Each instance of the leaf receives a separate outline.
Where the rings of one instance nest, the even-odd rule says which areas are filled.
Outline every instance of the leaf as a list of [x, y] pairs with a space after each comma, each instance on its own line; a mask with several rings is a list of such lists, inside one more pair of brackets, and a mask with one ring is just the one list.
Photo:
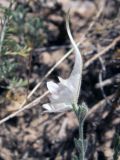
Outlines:
[[75, 154], [72, 159], [73, 160], [79, 160], [77, 156]]

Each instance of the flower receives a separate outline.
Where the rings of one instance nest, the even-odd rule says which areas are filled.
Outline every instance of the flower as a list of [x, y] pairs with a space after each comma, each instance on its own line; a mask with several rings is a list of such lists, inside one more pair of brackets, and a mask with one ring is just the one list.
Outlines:
[[49, 100], [50, 98], [50, 103], [46, 104], [43, 105], [43, 109], [44, 108], [49, 112], [61, 112], [69, 110], [73, 109], [72, 108], [72, 103], [77, 104], [78, 99], [80, 91], [81, 86], [82, 74], [83, 63], [81, 54], [75, 42], [72, 37], [69, 25], [69, 16], [67, 13], [66, 20], [66, 27], [69, 38], [75, 52], [75, 61], [72, 72], [71, 73], [68, 79], [63, 79], [60, 77], [58, 77], [60, 82], [58, 84], [51, 81], [49, 82], [47, 82], [47, 87], [50, 93]]

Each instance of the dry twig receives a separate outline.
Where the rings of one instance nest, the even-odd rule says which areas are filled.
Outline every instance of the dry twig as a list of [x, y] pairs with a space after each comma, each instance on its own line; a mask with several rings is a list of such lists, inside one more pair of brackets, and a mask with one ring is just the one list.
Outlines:
[[21, 108], [15, 112], [9, 115], [1, 120], [0, 119], [0, 124], [1, 124], [14, 117], [23, 111], [26, 111], [24, 110], [29, 109], [35, 106], [40, 103], [40, 102], [44, 97], [48, 95], [49, 91], [46, 91], [43, 95], [35, 99], [35, 100]]
[[93, 57], [86, 62], [84, 66], [86, 68], [96, 60], [101, 56], [105, 54], [106, 53], [117, 44], [120, 40], [120, 36], [119, 36], [113, 40], [112, 43], [111, 42], [108, 46], [103, 49], [101, 50], [103, 51], [101, 51], [93, 56]]

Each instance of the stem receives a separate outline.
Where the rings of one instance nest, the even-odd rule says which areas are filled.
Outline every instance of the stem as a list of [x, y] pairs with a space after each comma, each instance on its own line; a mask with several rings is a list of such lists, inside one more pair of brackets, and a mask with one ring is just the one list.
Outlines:
[[85, 160], [85, 156], [84, 145], [84, 139], [83, 132], [83, 128], [84, 120], [83, 122], [79, 122], [79, 140], [80, 138], [82, 142], [81, 145], [81, 152], [79, 154], [79, 160]]
[[6, 31], [8, 20], [9, 19], [4, 17], [3, 22], [2, 28], [0, 36], [0, 65], [2, 73], [1, 77], [2, 79], [5, 75], [3, 70], [2, 72], [4, 65], [4, 61], [2, 60], [4, 55], [2, 52], [4, 39], [5, 37]]
[[7, 22], [8, 22], [8, 19], [5, 19], [4, 22], [3, 26], [0, 37], [0, 54], [1, 54], [3, 43], [5, 35]]
[[[2, 28], [0, 36], [0, 57], [2, 57], [2, 54], [1, 56], [2, 53], [1, 54], [3, 45], [3, 44], [6, 32], [8, 22], [10, 17], [7, 15], [6, 16], [6, 11], [4, 14], [3, 20], [3, 24], [1, 24], [2, 26]], [[12, 6], [14, 2], [15, 1], [11, 0], [9, 5], [8, 10], [11, 10]]]

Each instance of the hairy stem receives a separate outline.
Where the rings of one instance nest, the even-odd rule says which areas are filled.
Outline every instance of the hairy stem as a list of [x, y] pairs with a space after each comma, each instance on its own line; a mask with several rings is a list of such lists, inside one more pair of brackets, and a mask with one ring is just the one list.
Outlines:
[[84, 160], [85, 158], [84, 144], [84, 140], [83, 129], [84, 122], [79, 122], [79, 138], [81, 141], [81, 152], [79, 154], [79, 160]]

